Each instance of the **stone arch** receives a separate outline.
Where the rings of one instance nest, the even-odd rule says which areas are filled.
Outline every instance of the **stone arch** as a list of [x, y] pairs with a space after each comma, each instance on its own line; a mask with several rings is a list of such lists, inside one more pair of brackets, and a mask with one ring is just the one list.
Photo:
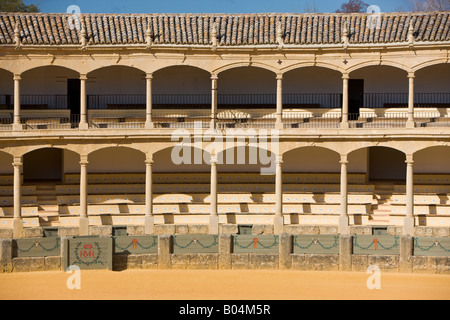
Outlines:
[[333, 172], [340, 172], [340, 153], [325, 146], [298, 146], [284, 152], [283, 155], [283, 172], [320, 172], [324, 173]]
[[270, 71], [274, 73], [274, 75], [279, 74], [280, 70], [271, 66], [270, 65], [258, 62], [236, 62], [234, 63], [228, 64], [220, 67], [213, 70], [212, 73], [220, 76], [220, 74], [226, 71], [237, 68], [248, 67], [252, 67], [264, 69], [268, 71]]
[[365, 172], [367, 181], [390, 180], [406, 180], [406, 155], [404, 151], [389, 145], [369, 145], [364, 147], [355, 149], [348, 153], [347, 157], [349, 164], [354, 161], [353, 156], [359, 152], [366, 150], [366, 158], [367, 164]]
[[25, 183], [30, 181], [38, 183], [55, 181], [60, 182], [64, 181], [66, 173], [77, 172], [79, 169], [79, 164], [80, 156], [78, 153], [63, 146], [40, 146], [28, 151], [22, 155], [23, 165], [23, 179]]
[[153, 155], [153, 172], [163, 172], [168, 173], [172, 172], [195, 173], [195, 172], [202, 173], [206, 173], [210, 172], [210, 153], [206, 150], [190, 144], [183, 145], [179, 144], [173, 146], [165, 147], [154, 152]]
[[144, 152], [136, 148], [129, 146], [103, 146], [94, 150], [91, 150], [88, 155], [88, 173], [140, 173], [145, 172], [145, 162], [146, 156]]
[[409, 67], [405, 65], [394, 61], [388, 60], [368, 60], [370, 61], [365, 61], [354, 65], [345, 70], [344, 72], [350, 74], [350, 77], [352, 72], [359, 70], [366, 67], [375, 66], [390, 66], [396, 68], [397, 68], [408, 73], [412, 71], [412, 68]]
[[450, 146], [441, 146], [432, 146], [426, 147], [416, 151], [413, 155], [414, 167], [414, 173], [429, 173], [450, 174]]

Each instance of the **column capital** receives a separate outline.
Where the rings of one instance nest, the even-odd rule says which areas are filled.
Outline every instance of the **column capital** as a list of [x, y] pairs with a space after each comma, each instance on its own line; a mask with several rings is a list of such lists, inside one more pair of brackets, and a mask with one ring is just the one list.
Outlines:
[[276, 158], [275, 163], [278, 165], [282, 165], [283, 163], [283, 155], [281, 154], [277, 155]]
[[277, 74], [276, 76], [276, 80], [283, 80], [283, 74]]
[[13, 80], [15, 81], [19, 81], [23, 78], [21, 78], [21, 74], [14, 74], [13, 76]]
[[411, 154], [407, 154], [406, 157], [405, 163], [408, 165], [412, 165], [414, 163], [413, 159], [413, 155]]
[[79, 164], [82, 166], [87, 166], [89, 163], [88, 159], [88, 155], [82, 155], [80, 156], [80, 160]]
[[153, 73], [146, 73], [146, 78], [145, 76], [146, 80], [150, 80], [153, 79]]
[[342, 73], [342, 79], [344, 80], [348, 80], [349, 78], [349, 73]]
[[23, 165], [22, 157], [14, 157], [12, 165], [15, 167], [19, 167]]
[[408, 72], [408, 73], [407, 77], [411, 79], [414, 79], [415, 77], [415, 73], [413, 72]]
[[80, 80], [87, 80], [88, 76], [87, 78], [87, 74], [80, 74], [80, 78], [79, 76]]
[[148, 165], [152, 165], [154, 161], [153, 160], [153, 154], [148, 154], [146, 155], [145, 164]]
[[340, 154], [340, 159], [339, 163], [343, 164], [347, 164], [348, 162], [348, 155], [346, 154]]
[[210, 79], [214, 81], [214, 80], [218, 80], [218, 75], [216, 74], [211, 74], [211, 75]]

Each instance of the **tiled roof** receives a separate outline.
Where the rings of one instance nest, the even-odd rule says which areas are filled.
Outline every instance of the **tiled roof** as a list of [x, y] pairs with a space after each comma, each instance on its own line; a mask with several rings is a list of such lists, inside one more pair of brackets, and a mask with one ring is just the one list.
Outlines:
[[[434, 12], [430, 13], [382, 13], [378, 28], [368, 28], [369, 16], [365, 14], [82, 14], [81, 25], [85, 28], [88, 44], [95, 45], [146, 44], [146, 32], [149, 25], [153, 44], [182, 45], [211, 45], [211, 34], [216, 23], [219, 46], [262, 45], [277, 45], [277, 26], [281, 25], [285, 45], [332, 44], [341, 43], [345, 24], [350, 35], [348, 43], [387, 43], [408, 41], [408, 31], [411, 18], [413, 22], [416, 41], [450, 41], [450, 12]], [[22, 44], [45, 45], [66, 45], [81, 44], [80, 28], [69, 28], [72, 15], [62, 14], [30, 13], [26, 14], [8, 13], [0, 13], [0, 44], [14, 44], [16, 23], [18, 21]]]

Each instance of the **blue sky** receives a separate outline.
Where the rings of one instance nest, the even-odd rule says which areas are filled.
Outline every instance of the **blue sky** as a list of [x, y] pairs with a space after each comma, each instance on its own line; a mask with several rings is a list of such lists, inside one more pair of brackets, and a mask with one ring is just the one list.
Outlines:
[[[304, 12], [308, 3], [311, 8], [314, 4], [314, 0], [24, 0], [26, 4], [34, 3], [38, 5], [42, 12], [66, 12], [69, 5], [76, 5], [80, 7], [82, 13], [261, 13], [265, 12], [290, 13], [299, 13]], [[397, 11], [401, 8], [407, 10], [409, 0], [364, 0], [370, 5], [375, 5], [379, 6], [382, 12], [388, 12]], [[317, 0], [315, 1], [318, 12], [334, 12], [343, 3], [349, 0]]]

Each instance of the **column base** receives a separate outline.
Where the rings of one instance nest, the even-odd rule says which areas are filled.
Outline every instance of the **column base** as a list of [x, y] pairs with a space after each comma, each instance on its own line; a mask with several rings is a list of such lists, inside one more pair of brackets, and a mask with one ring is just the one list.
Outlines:
[[89, 126], [87, 122], [80, 122], [79, 125], [79, 130], [88, 130], [89, 128]]
[[346, 122], [341, 122], [340, 124], [340, 128], [343, 129], [347, 129], [349, 128], [349, 124], [348, 121], [344, 121]]
[[340, 216], [339, 218], [338, 233], [342, 235], [348, 235], [350, 234], [349, 230], [349, 226], [348, 217], [346, 216]]
[[79, 236], [85, 236], [89, 235], [89, 220], [86, 216], [85, 218], [81, 217], [79, 220]]
[[152, 216], [145, 216], [144, 223], [145, 234], [150, 234], [148, 235], [154, 234], [154, 217]]
[[12, 127], [13, 131], [22, 131], [23, 129], [23, 125], [20, 123], [13, 123]]
[[408, 235], [413, 236], [414, 234], [414, 217], [405, 217], [404, 222], [404, 226], [403, 235]]
[[282, 130], [284, 127], [283, 122], [281, 120], [277, 120], [275, 124], [275, 129], [280, 130]]
[[209, 234], [218, 234], [219, 232], [219, 219], [218, 215], [210, 215], [209, 218]]
[[284, 220], [283, 215], [279, 214], [276, 214], [274, 218], [274, 233], [275, 235], [279, 235], [283, 233], [284, 229]]
[[23, 236], [23, 221], [20, 219], [13, 219], [12, 223], [13, 225], [13, 238], [22, 238]]
[[146, 122], [145, 125], [145, 129], [153, 129], [154, 127], [154, 126], [153, 122]]
[[407, 120], [406, 124], [406, 128], [415, 128], [415, 122], [412, 120]]

